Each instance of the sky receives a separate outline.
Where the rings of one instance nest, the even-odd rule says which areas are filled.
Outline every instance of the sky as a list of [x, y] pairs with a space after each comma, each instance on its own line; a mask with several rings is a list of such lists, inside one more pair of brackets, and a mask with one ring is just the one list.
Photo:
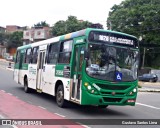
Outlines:
[[78, 20], [82, 20], [86, 21], [86, 20], [93, 23], [101, 23], [105, 28], [106, 24], [106, 21], [111, 7], [115, 4], [119, 4], [124, 0], [1, 0], [0, 4], [1, 4], [0, 10], [0, 14], [1, 18], [0, 19], [0, 26], [5, 27], [6, 27], [6, 25], [29, 26], [30, 27], [39, 22], [44, 21], [52, 26], [58, 21], [61, 20], [67, 20], [68, 16], [73, 15], [71, 16], [76, 16]]

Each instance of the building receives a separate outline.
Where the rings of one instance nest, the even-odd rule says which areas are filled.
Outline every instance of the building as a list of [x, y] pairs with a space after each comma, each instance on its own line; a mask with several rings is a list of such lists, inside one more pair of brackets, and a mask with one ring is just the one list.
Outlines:
[[7, 25], [6, 28], [6, 33], [12, 33], [18, 31], [22, 31], [27, 30], [27, 26], [22, 27], [14, 25]]
[[27, 44], [43, 40], [50, 38], [51, 38], [51, 34], [50, 29], [51, 31], [50, 27], [31, 27], [33, 28], [24, 31], [23, 34], [23, 39], [24, 45]]
[[6, 29], [6, 28], [0, 26], [0, 33], [5, 33]]
[[97, 23], [95, 24], [91, 24], [90, 28], [92, 28], [103, 29], [103, 25], [99, 24], [101, 23]]
[[4, 58], [6, 51], [6, 47], [2, 45], [0, 45], [0, 58]]

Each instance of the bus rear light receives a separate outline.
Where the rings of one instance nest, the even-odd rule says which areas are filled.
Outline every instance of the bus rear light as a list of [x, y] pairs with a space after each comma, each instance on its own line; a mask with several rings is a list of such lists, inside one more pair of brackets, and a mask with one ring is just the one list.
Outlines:
[[134, 103], [136, 101], [133, 99], [128, 99], [127, 102], [130, 103]]

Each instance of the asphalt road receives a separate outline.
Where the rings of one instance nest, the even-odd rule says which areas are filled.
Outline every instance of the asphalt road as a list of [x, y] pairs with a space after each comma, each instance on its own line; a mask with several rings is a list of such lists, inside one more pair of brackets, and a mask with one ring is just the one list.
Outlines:
[[[68, 107], [66, 108], [59, 108], [56, 103], [54, 97], [49, 95], [44, 94], [40, 94], [33, 91], [33, 92], [28, 94], [23, 92], [23, 86], [19, 85], [13, 81], [13, 72], [5, 69], [3, 65], [1, 68], [0, 66], [0, 90], [4, 90], [7, 93], [9, 93], [28, 103], [36, 106], [40, 106], [44, 108], [51, 113], [57, 113], [63, 116], [68, 119], [160, 119], [160, 93], [140, 92], [139, 91], [136, 106], [132, 107], [133, 106], [109, 106], [108, 108], [104, 109], [98, 109], [97, 107], [89, 106], [82, 106], [76, 105], [72, 103], [68, 103]], [[87, 127], [98, 128], [105, 127], [109, 128], [109, 127], [113, 128], [120, 127], [118, 128], [123, 128], [128, 127], [127, 125], [119, 125], [121, 126], [113, 125], [106, 125], [108, 126], [102, 125], [98, 125], [100, 126], [94, 125], [90, 125]], [[155, 127], [153, 128], [158, 127], [156, 128], [160, 127], [156, 125], [129, 125], [130, 128], [131, 127], [141, 128], [146, 127], [150, 128]]]

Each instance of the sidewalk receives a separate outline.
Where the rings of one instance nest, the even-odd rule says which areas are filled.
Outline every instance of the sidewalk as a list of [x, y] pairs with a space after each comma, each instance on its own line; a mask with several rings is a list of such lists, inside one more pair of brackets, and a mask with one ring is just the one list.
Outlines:
[[[38, 106], [33, 105], [21, 100], [18, 98], [14, 96], [9, 94], [2, 90], [0, 90], [0, 111], [1, 119], [5, 121], [9, 120], [11, 123], [6, 123], [5, 126], [9, 128], [11, 125], [8, 124], [13, 124], [13, 123], [14, 122], [10, 120], [14, 120], [17, 122], [16, 126], [12, 126], [15, 128], [53, 128], [83, 128], [85, 127], [75, 122], [73, 122], [70, 120], [59, 115], [56, 115], [56, 113], [52, 113], [48, 111], [45, 108]], [[33, 124], [30, 124], [28, 126], [28, 122], [27, 120], [31, 120], [30, 123], [32, 122]], [[54, 123], [57, 125], [46, 125], [51, 123], [54, 124]], [[19, 124], [17, 120], [15, 119], [19, 120], [22, 120]], [[35, 120], [37, 124], [35, 124], [34, 123]], [[25, 124], [20, 124], [23, 123], [24, 123], [25, 121]], [[4, 117], [2, 117], [3, 114]], [[57, 122], [58, 120], [59, 122], [59, 123]], [[48, 124], [47, 122], [48, 120]], [[2, 126], [4, 126], [3, 124]], [[9, 125], [6, 125], [7, 124]]]
[[0, 59], [1, 62], [9, 62], [14, 63], [14, 62], [6, 60], [7, 59]]
[[160, 82], [153, 83], [151, 82], [138, 82], [138, 84], [143, 88], [138, 88], [139, 92], [160, 92]]

